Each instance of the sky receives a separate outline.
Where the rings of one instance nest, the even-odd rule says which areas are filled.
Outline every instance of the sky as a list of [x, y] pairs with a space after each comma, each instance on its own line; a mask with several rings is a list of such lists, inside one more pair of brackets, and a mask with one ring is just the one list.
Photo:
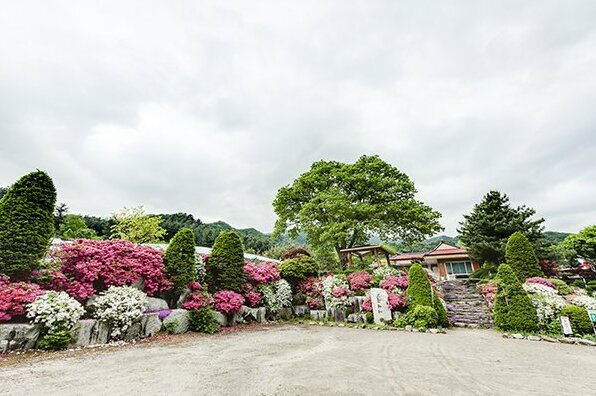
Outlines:
[[0, 186], [6, 186], [36, 168], [48, 172], [56, 184], [59, 202], [66, 202], [71, 212], [107, 216], [124, 207], [143, 205], [151, 213], [188, 212], [206, 222], [223, 220], [235, 226], [271, 231], [276, 218], [271, 203], [276, 193], [320, 159], [352, 162], [364, 154], [377, 154], [410, 176], [418, 190], [418, 198], [443, 214], [441, 221], [447, 235], [455, 235], [458, 223], [489, 190], [497, 189], [508, 194], [513, 204], [533, 206], [549, 230], [574, 232], [596, 221], [596, 1], [287, 1], [67, 1], [23, 1], [5, 2], [0, 13]]

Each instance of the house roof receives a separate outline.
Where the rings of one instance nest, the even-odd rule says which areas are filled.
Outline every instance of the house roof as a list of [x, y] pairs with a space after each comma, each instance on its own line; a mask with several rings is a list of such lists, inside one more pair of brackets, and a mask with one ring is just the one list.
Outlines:
[[395, 261], [404, 260], [421, 259], [424, 257], [425, 253], [405, 253], [403, 254], [395, 255], [390, 257], [390, 260]]
[[379, 250], [387, 254], [391, 254], [391, 252], [381, 245], [369, 245], [365, 246], [362, 246], [350, 248], [342, 249], [339, 251], [342, 253], [363, 253], [372, 252], [376, 250]]
[[406, 253], [392, 256], [390, 259], [392, 261], [407, 260], [422, 259], [425, 257], [443, 256], [456, 255], [467, 255], [467, 250], [463, 248], [455, 247], [457, 246], [450, 245], [444, 242], [440, 242], [434, 249], [430, 251], [425, 253], [421, 252], [415, 253]]

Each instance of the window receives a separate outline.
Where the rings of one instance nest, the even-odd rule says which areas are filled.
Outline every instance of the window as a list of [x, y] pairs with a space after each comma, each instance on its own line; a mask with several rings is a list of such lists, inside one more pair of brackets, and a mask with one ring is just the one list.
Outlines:
[[468, 275], [473, 272], [472, 265], [468, 260], [464, 262], [449, 262], [445, 263], [446, 269], [448, 275], [456, 275], [454, 276], [463, 275]]

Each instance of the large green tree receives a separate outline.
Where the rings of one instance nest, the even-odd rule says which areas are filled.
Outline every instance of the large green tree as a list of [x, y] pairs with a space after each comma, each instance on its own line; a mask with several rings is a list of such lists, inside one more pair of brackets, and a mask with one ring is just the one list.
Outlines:
[[0, 200], [0, 273], [14, 278], [25, 278], [34, 269], [38, 267], [40, 261], [46, 253], [51, 239], [54, 233], [54, 224], [53, 213], [56, 200], [56, 191], [52, 179], [44, 172], [38, 170], [24, 176], [13, 185]]
[[399, 239], [410, 242], [418, 241], [441, 230], [439, 222], [440, 214], [415, 198], [416, 190], [414, 185], [407, 175], [377, 156], [362, 156], [353, 165], [334, 161], [319, 161], [314, 163], [309, 171], [301, 175], [290, 185], [280, 188], [272, 205], [278, 217], [273, 236], [277, 237], [288, 231], [290, 237], [297, 237], [300, 232], [306, 233], [308, 241], [314, 248], [333, 247], [336, 251], [366, 243], [370, 237], [374, 235], [386, 240]]
[[518, 279], [523, 282], [530, 277], [543, 277], [544, 275], [533, 247], [528, 239], [519, 231], [512, 234], [509, 238], [506, 245], [506, 262], [514, 271]]
[[140, 206], [135, 208], [125, 208], [118, 213], [114, 215], [114, 223], [111, 230], [111, 234], [113, 238], [124, 239], [138, 244], [149, 243], [156, 243], [161, 241], [166, 231], [160, 226], [161, 220], [158, 216], [150, 215], [145, 213], [144, 209]]
[[578, 256], [584, 259], [592, 262], [596, 262], [596, 225], [592, 225], [584, 228], [579, 233], [568, 236], [562, 243], [562, 247], [566, 249], [571, 250], [573, 255]]
[[92, 229], [88, 228], [82, 216], [74, 214], [68, 214], [64, 216], [62, 221], [57, 234], [59, 238], [64, 240], [85, 239], [97, 239], [97, 233]]
[[475, 205], [472, 212], [464, 217], [464, 221], [460, 223], [460, 227], [458, 230], [460, 242], [467, 248], [471, 258], [477, 262], [499, 264], [505, 261], [505, 249], [508, 238], [516, 231], [523, 233], [537, 250], [542, 249], [543, 227], [544, 218], [532, 219], [535, 214], [535, 210], [526, 206], [512, 207], [506, 194], [495, 191], [491, 191], [483, 197], [481, 202]]
[[514, 270], [507, 264], [500, 264], [496, 279], [498, 287], [497, 293], [495, 297], [494, 316], [494, 323], [497, 328], [506, 331], [523, 331], [532, 332], [538, 330], [538, 320], [536, 310], [532, 304], [531, 300], [522, 286], [522, 282], [517, 277]]

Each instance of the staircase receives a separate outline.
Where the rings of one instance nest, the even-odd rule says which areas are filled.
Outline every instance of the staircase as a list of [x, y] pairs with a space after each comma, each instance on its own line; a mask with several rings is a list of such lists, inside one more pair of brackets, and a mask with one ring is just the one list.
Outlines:
[[493, 324], [491, 311], [482, 295], [476, 289], [476, 284], [472, 281], [464, 279], [445, 281], [441, 285], [443, 291], [449, 317], [453, 326], [457, 327], [480, 328], [492, 328]]

